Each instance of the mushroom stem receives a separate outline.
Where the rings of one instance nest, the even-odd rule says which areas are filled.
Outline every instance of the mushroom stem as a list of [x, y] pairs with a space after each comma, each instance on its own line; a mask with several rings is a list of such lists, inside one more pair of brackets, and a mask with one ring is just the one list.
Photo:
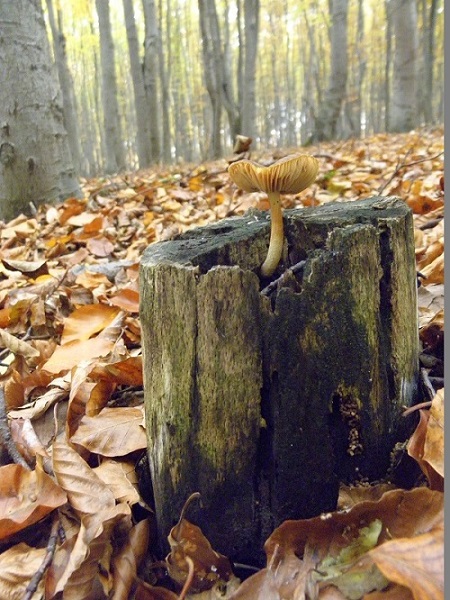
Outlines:
[[279, 264], [282, 254], [284, 239], [283, 222], [282, 211], [279, 192], [268, 192], [268, 197], [270, 205], [271, 217], [271, 232], [269, 246], [267, 256], [261, 267], [261, 274], [265, 277], [271, 276]]

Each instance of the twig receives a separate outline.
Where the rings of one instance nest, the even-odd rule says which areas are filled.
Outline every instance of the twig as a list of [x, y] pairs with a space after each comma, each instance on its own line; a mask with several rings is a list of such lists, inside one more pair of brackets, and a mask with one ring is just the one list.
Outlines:
[[55, 518], [51, 530], [46, 549], [46, 553], [42, 563], [30, 581], [21, 600], [30, 600], [35, 593], [47, 569], [52, 562], [55, 551], [60, 529], [60, 523], [59, 518]]
[[433, 400], [433, 399], [436, 394], [435, 390], [429, 378], [428, 372], [425, 368], [421, 368], [420, 373], [423, 383], [425, 390], [430, 401]]
[[178, 597], [178, 600], [185, 600], [187, 594], [192, 584], [194, 577], [195, 572], [194, 569], [194, 565], [193, 561], [189, 556], [185, 556], [185, 559], [188, 564], [189, 569], [187, 578], [181, 591]]
[[31, 471], [31, 468], [19, 452], [13, 439], [9, 428], [6, 408], [5, 397], [3, 387], [0, 387], [0, 444], [3, 445], [13, 462], [20, 465], [26, 469]]
[[[443, 150], [437, 154], [431, 157], [427, 157], [408, 163], [403, 162], [403, 163], [398, 162], [393, 174], [379, 189], [377, 193], [380, 195], [399, 173], [403, 169], [429, 160], [433, 160], [440, 157], [443, 153]], [[405, 155], [404, 159], [406, 159], [409, 154], [412, 150], [411, 147]]]
[[432, 403], [431, 401], [426, 401], [407, 408], [406, 408], [402, 414], [403, 417], [409, 416], [411, 414], [421, 409], [427, 409], [431, 407]]
[[261, 290], [261, 294], [265, 296], [269, 296], [278, 288], [279, 284], [283, 282], [283, 281], [289, 273], [295, 274], [303, 270], [304, 267], [307, 262], [304, 260], [297, 263], [285, 271], [281, 276], [270, 283], [264, 288]]

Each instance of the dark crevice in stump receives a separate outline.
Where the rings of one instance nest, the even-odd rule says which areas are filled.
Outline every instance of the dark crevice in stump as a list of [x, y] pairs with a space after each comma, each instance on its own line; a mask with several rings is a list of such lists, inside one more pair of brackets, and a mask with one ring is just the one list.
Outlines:
[[262, 544], [273, 529], [285, 519], [310, 517], [335, 508], [339, 482], [382, 479], [388, 467], [390, 453], [396, 442], [406, 437], [406, 423], [401, 416], [402, 406], [416, 402], [418, 369], [418, 339], [414, 243], [411, 211], [399, 198], [374, 198], [350, 203], [335, 203], [312, 209], [285, 211], [286, 236], [284, 261], [271, 279], [261, 281], [257, 274], [266, 254], [270, 228], [267, 215], [254, 212], [187, 232], [175, 240], [152, 245], [146, 250], [141, 263], [141, 312], [148, 449], [158, 523], [162, 541], [167, 536], [189, 494], [200, 491], [204, 508], [191, 507], [189, 517], [201, 526], [214, 548], [237, 561], [263, 563]]

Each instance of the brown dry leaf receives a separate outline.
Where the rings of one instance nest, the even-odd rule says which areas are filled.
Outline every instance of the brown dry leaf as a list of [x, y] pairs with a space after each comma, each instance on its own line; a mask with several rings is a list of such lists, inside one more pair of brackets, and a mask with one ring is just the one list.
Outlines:
[[32, 464], [38, 454], [43, 457], [48, 458], [49, 456], [44, 446], [38, 437], [30, 419], [13, 419], [10, 424], [11, 434], [19, 451], [28, 463]]
[[103, 258], [109, 256], [113, 253], [114, 249], [114, 245], [105, 237], [101, 236], [102, 237], [91, 238], [87, 241], [86, 246], [87, 248], [94, 256]]
[[66, 376], [54, 379], [49, 386], [49, 389], [41, 396], [29, 403], [8, 412], [8, 417], [11, 419], [20, 418], [24, 419], [28, 418], [32, 420], [38, 419], [41, 416], [52, 406], [56, 403], [63, 400], [68, 396], [70, 385], [70, 378]]
[[0, 467], [0, 539], [4, 539], [38, 521], [55, 509], [64, 504], [67, 500], [66, 494], [43, 470], [38, 462], [34, 471], [29, 471], [20, 465], [12, 464]]
[[363, 485], [358, 485], [350, 486], [342, 484], [340, 485], [337, 509], [340, 510], [347, 510], [360, 502], [369, 500], [370, 501], [378, 501], [384, 493], [395, 488], [394, 484], [381, 483], [383, 484]]
[[72, 369], [79, 363], [81, 357], [86, 360], [103, 357], [110, 353], [114, 347], [114, 340], [97, 337], [81, 341], [74, 340], [61, 346], [58, 346], [50, 358], [41, 368], [55, 374]]
[[[413, 434], [409, 440], [407, 447], [407, 451], [410, 456], [416, 460], [429, 482], [430, 488], [434, 490], [443, 491], [444, 487], [443, 468], [444, 461], [443, 442], [444, 431], [443, 426], [443, 398], [444, 392], [440, 390], [437, 395], [437, 406], [433, 414], [433, 422], [431, 426], [430, 436], [428, 436], [428, 429], [431, 415], [431, 411], [421, 410], [419, 412], [420, 419]], [[439, 472], [425, 457], [425, 444], [428, 437], [428, 451], [431, 458], [438, 468]]]
[[122, 288], [119, 292], [110, 298], [110, 303], [115, 306], [132, 313], [139, 313], [139, 292], [136, 290], [128, 288]]
[[42, 259], [37, 261], [17, 260], [7, 259], [1, 259], [6, 268], [14, 271], [18, 271], [25, 274], [30, 277], [35, 278], [43, 274], [48, 273], [48, 269], [46, 260]]
[[70, 342], [87, 340], [107, 327], [112, 323], [119, 313], [120, 309], [103, 304], [93, 304], [79, 307], [73, 311], [71, 315], [65, 319], [63, 333], [61, 339], [61, 344], [64, 345]]
[[159, 586], [153, 586], [139, 579], [137, 583], [137, 588], [135, 594], [135, 600], [179, 600], [179, 596], [166, 588]]
[[226, 583], [232, 576], [231, 564], [227, 558], [213, 550], [209, 542], [202, 532], [201, 529], [184, 518], [185, 511], [192, 500], [200, 497], [200, 493], [194, 493], [187, 500], [182, 510], [179, 522], [171, 530], [168, 537], [171, 550], [166, 559], [167, 570], [171, 578], [182, 587], [187, 579], [189, 571], [189, 564], [188, 557], [193, 564], [194, 575], [189, 591], [195, 593], [210, 589], [216, 583], [221, 582]]
[[19, 339], [9, 333], [3, 329], [0, 329], [0, 347], [6, 348], [10, 350], [13, 354], [17, 354], [22, 356], [31, 364], [35, 364], [40, 355], [39, 351], [30, 344], [29, 343]]
[[[412, 558], [415, 563], [421, 558], [426, 570], [426, 559], [423, 555], [424, 546], [416, 545], [417, 539], [421, 543], [423, 534], [429, 535], [439, 549], [441, 545], [440, 534], [443, 524], [443, 493], [431, 491], [427, 488], [417, 488], [409, 491], [399, 490], [388, 491], [377, 501], [366, 501], [358, 503], [347, 512], [337, 512], [310, 519], [298, 521], [286, 521], [272, 533], [265, 545], [269, 566], [273, 560], [286, 561], [289, 556], [294, 555], [300, 558], [307, 556], [308, 549], [313, 550], [315, 565], [326, 559], [328, 563], [335, 561], [344, 553], [348, 553], [352, 556], [352, 546], [361, 534], [363, 528], [372, 527], [375, 521], [379, 521], [381, 525], [377, 549], [381, 549], [384, 543], [400, 538], [408, 542]], [[303, 588], [297, 588], [297, 593], [304, 593], [312, 580], [304, 579]], [[360, 558], [356, 553], [355, 560], [348, 563], [348, 567], [356, 566]], [[429, 577], [432, 583], [435, 579], [435, 570], [433, 566], [430, 570]], [[410, 579], [409, 587], [413, 588], [416, 580]], [[251, 582], [256, 575], [247, 580], [247, 586], [251, 586]], [[425, 578], [428, 574], [421, 572], [420, 576]], [[361, 586], [360, 576], [356, 579]], [[315, 575], [316, 580], [321, 580]], [[258, 586], [262, 585], [260, 580]]]
[[[4, 551], [0, 555], [0, 598], [11, 600], [23, 600], [26, 589], [31, 579], [39, 569], [46, 553], [46, 548], [33, 548], [22, 542]], [[35, 595], [33, 595], [32, 600], [41, 600], [44, 586], [43, 579], [39, 585]]]
[[112, 600], [128, 600], [132, 586], [135, 580], [137, 574], [137, 570], [147, 550], [150, 536], [150, 525], [148, 519], [144, 519], [135, 525], [131, 530], [127, 542], [113, 561], [113, 591]]
[[425, 279], [426, 284], [440, 284], [444, 283], [444, 253], [442, 253], [430, 263], [425, 267], [421, 271]]
[[[66, 553], [63, 559], [67, 561], [52, 590], [51, 591], [50, 598], [63, 591], [64, 600], [83, 600], [89, 596], [99, 581], [106, 596], [111, 591], [112, 579], [109, 575], [109, 571], [111, 552], [110, 540], [114, 527], [123, 519], [129, 517], [130, 511], [127, 505], [120, 504], [97, 509], [97, 513], [84, 515], [81, 519], [81, 526], [70, 554]], [[109, 577], [101, 577], [101, 572], [105, 573]]]
[[423, 458], [441, 477], [444, 477], [444, 387], [438, 391], [433, 399], [430, 411], [424, 445]]
[[137, 356], [135, 357], [130, 357], [122, 361], [107, 364], [96, 369], [95, 373], [102, 377], [104, 373], [119, 385], [138, 386], [143, 386], [142, 356]]
[[135, 463], [128, 461], [121, 461], [109, 459], [105, 459], [98, 467], [94, 468], [95, 473], [105, 484], [112, 492], [117, 502], [127, 503], [131, 506], [140, 502], [140, 496], [138, 490], [138, 476], [135, 469]]
[[144, 414], [143, 407], [121, 407], [119, 408], [105, 408], [97, 415], [92, 417], [84, 416], [76, 432], [71, 438], [71, 442], [81, 445], [91, 452], [109, 457], [123, 456], [132, 452], [146, 448], [147, 443], [146, 434], [142, 424]]
[[94, 514], [111, 507], [115, 506], [115, 499], [112, 492], [94, 472], [75, 450], [63, 441], [55, 441], [52, 446], [53, 452], [53, 468], [56, 480], [61, 487], [66, 492], [70, 503], [76, 512], [84, 514]]
[[368, 553], [388, 579], [410, 589], [415, 600], [444, 600], [444, 532], [442, 527], [421, 535], [415, 536], [413, 540], [406, 538], [388, 541]]

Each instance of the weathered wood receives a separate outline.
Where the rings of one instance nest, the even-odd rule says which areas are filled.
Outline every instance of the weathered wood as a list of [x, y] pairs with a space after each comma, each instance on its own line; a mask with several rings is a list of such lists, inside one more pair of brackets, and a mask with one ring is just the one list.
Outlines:
[[150, 463], [158, 524], [162, 538], [167, 535], [189, 493], [201, 491], [204, 507], [189, 514], [200, 525], [215, 548], [234, 559], [257, 562], [267, 535], [284, 519], [309, 517], [334, 508], [339, 482], [381, 478], [386, 473], [391, 449], [403, 435], [401, 409], [415, 400], [418, 372], [418, 346], [416, 290], [412, 213], [402, 201], [394, 198], [374, 198], [346, 204], [338, 203], [312, 209], [285, 211], [286, 246], [285, 261], [278, 273], [291, 264], [304, 260], [304, 270], [285, 276], [277, 291], [269, 296], [259, 292], [268, 282], [260, 282], [257, 272], [265, 257], [269, 233], [267, 215], [253, 213], [187, 232], [177, 240], [151, 245], [141, 260], [141, 315], [144, 357], [144, 383]]

